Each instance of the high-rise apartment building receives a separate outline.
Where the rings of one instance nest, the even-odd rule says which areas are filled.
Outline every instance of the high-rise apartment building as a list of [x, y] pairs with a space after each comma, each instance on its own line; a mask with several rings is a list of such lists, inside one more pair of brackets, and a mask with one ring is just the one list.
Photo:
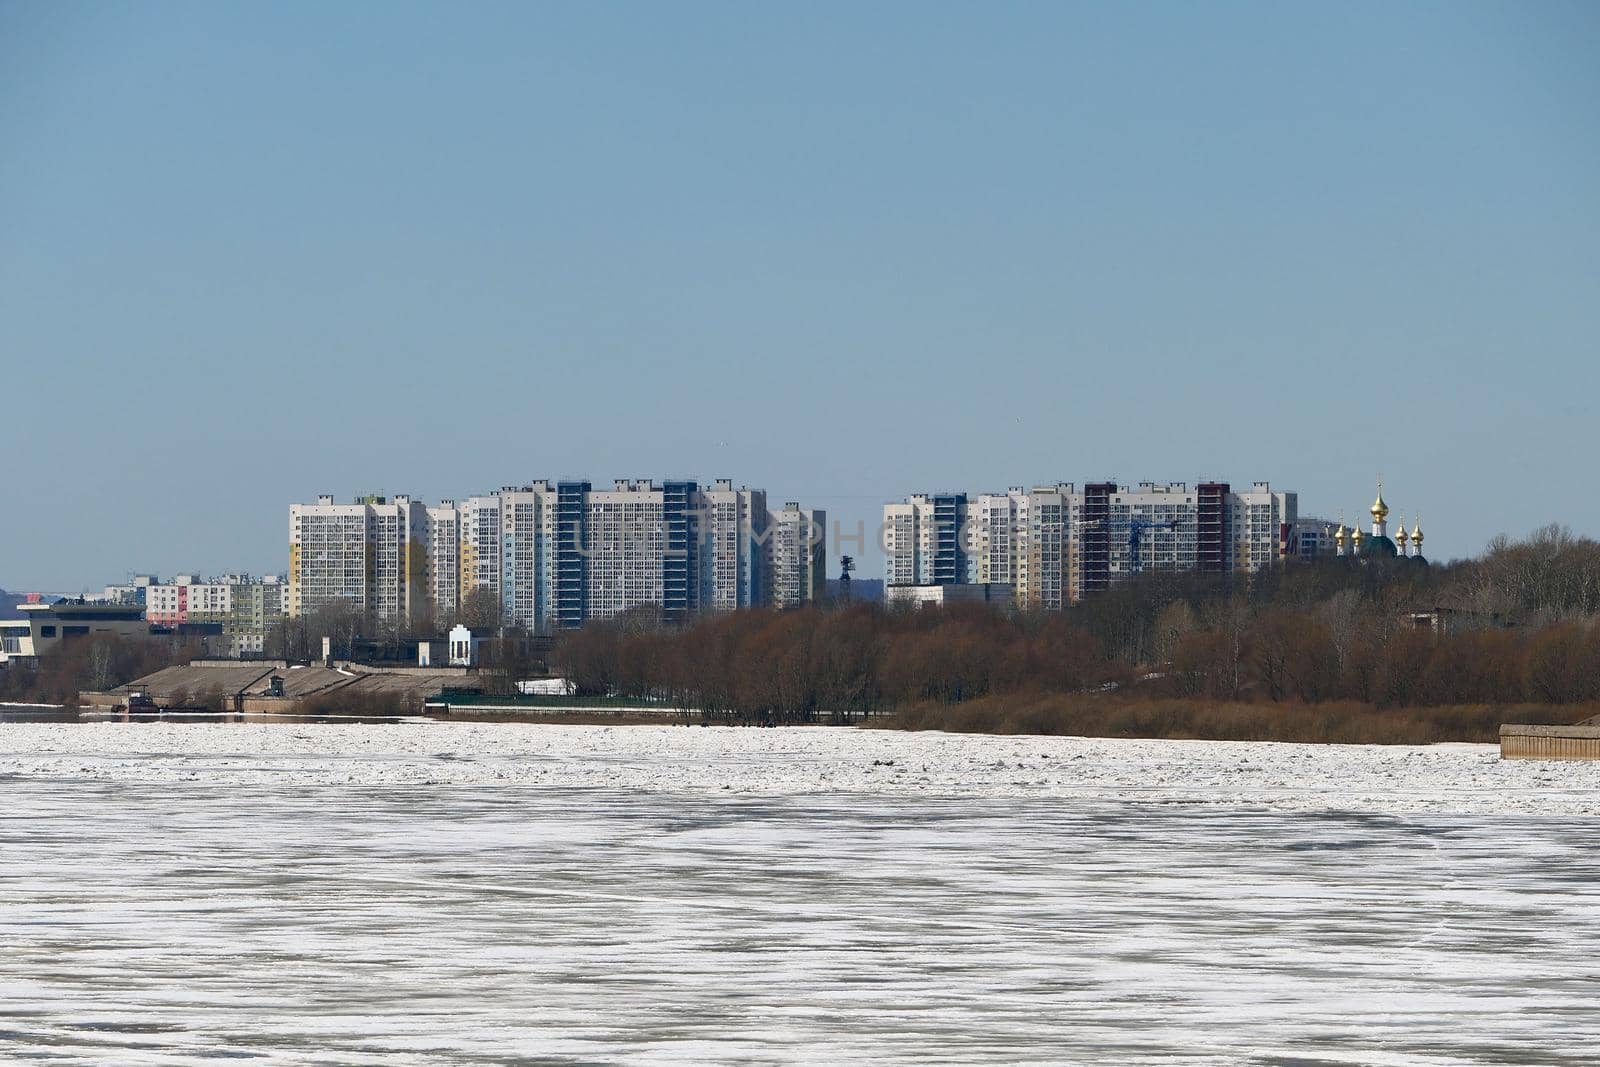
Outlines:
[[501, 501], [497, 495], [469, 496], [458, 506], [458, 600], [463, 603], [475, 592], [483, 590], [497, 602], [500, 598], [501, 546]]
[[1140, 483], [1133, 487], [1098, 481], [1078, 490], [1070, 483], [1012, 489], [1003, 494], [919, 494], [885, 506], [883, 532], [888, 586], [967, 584], [1008, 586], [1016, 604], [1053, 610], [1108, 588], [1114, 583], [1144, 570], [1254, 573], [1290, 554], [1297, 507], [1295, 493], [1272, 490], [1266, 482], [1235, 493], [1227, 483]]
[[768, 522], [765, 493], [720, 480], [704, 490], [694, 481], [617, 480], [609, 490], [595, 490], [586, 483], [558, 483], [554, 566], [557, 582], [553, 622], [567, 627], [592, 619], [608, 617], [648, 603], [660, 606], [664, 619], [678, 622], [698, 612], [732, 610], [766, 602], [768, 559], [765, 532]]
[[883, 531], [887, 585], [936, 585], [959, 584], [1004, 585], [1012, 589], [1014, 603], [1051, 609], [1061, 608], [1068, 595], [1069, 526], [1074, 497], [1072, 485], [1063, 483], [1027, 489], [1016, 486], [1004, 493], [969, 495], [961, 493], [919, 494], [885, 506]]
[[1256, 482], [1247, 490], [1237, 490], [1232, 495], [1235, 553], [1233, 571], [1252, 573], [1283, 561], [1294, 549], [1291, 534], [1298, 521], [1298, 500], [1296, 492], [1273, 491], [1267, 482]]
[[1111, 581], [1115, 582], [1141, 571], [1187, 572], [1197, 569], [1198, 526], [1198, 494], [1184, 483], [1162, 483], [1144, 482], [1132, 487], [1119, 486], [1107, 495], [1105, 521], [1109, 536], [1106, 541], [1107, 556], [1106, 571]]
[[360, 502], [340, 505], [333, 502], [332, 496], [324, 495], [314, 504], [294, 504], [290, 505], [289, 615], [296, 616], [312, 612], [330, 602], [345, 601], [364, 609], [369, 605], [369, 549], [367, 505]]
[[[555, 601], [556, 584], [554, 571], [558, 490], [544, 480], [516, 487], [504, 486], [495, 498], [499, 504], [498, 544], [494, 551], [499, 570], [494, 586], [499, 592], [505, 623], [532, 631], [548, 629]], [[479, 562], [479, 587], [487, 588], [485, 563]]]
[[883, 541], [886, 554], [886, 582], [890, 585], [958, 584], [974, 581], [965, 535], [968, 518], [967, 496], [963, 493], [915, 494], [903, 502], [884, 505]]
[[425, 507], [426, 523], [426, 582], [428, 598], [435, 612], [442, 617], [452, 615], [458, 607], [461, 587], [460, 552], [460, 512], [454, 501], [446, 499], [437, 504]]
[[1019, 512], [1021, 491], [1013, 490], [1004, 494], [979, 494], [969, 503], [967, 518], [968, 527], [967, 548], [972, 562], [970, 578], [976, 583], [1015, 586], [1017, 579], [1020, 561]]
[[507, 622], [537, 631], [576, 626], [645, 605], [658, 605], [667, 621], [682, 620], [697, 612], [734, 610], [770, 602], [771, 545], [765, 492], [720, 480], [703, 489], [698, 482], [619, 479], [609, 489], [597, 489], [588, 481], [537, 482], [500, 491], [501, 598]]
[[826, 512], [820, 509], [802, 509], [798, 502], [787, 502], [782, 509], [772, 513], [767, 533], [770, 546], [770, 602], [774, 607], [787, 608], [822, 599], [826, 586]]
[[299, 615], [336, 599], [351, 602], [384, 618], [410, 618], [426, 598], [442, 616], [456, 611], [470, 595], [487, 592], [498, 601], [504, 623], [537, 632], [570, 627], [646, 605], [658, 605], [667, 621], [677, 621], [702, 611], [724, 611], [772, 603], [774, 581], [785, 582], [785, 604], [820, 597], [825, 554], [821, 512], [794, 512], [814, 520], [818, 533], [785, 544], [794, 551], [774, 564], [773, 522], [764, 491], [719, 480], [705, 487], [693, 481], [622, 480], [603, 490], [586, 481], [536, 481], [428, 508], [406, 497], [364, 498], [344, 506], [324, 496], [314, 505], [292, 504], [288, 610]]
[[381, 619], [404, 620], [421, 607], [427, 592], [427, 516], [425, 507], [408, 496], [396, 496], [392, 501], [380, 496], [365, 496], [342, 506], [325, 494], [314, 504], [292, 504], [290, 510], [289, 614], [300, 616], [335, 601], [345, 601]]
[[1063, 483], [1032, 488], [1013, 487], [1003, 494], [979, 494], [968, 508], [967, 554], [970, 558], [966, 581], [987, 585], [1004, 585], [1012, 590], [1012, 602], [1024, 606], [1054, 609], [1063, 606], [1068, 590], [1065, 577], [1070, 541], [1068, 534], [1074, 486]]
[[1012, 573], [1013, 602], [1023, 607], [1056, 610], [1068, 603], [1070, 591], [1069, 573], [1071, 544], [1069, 533], [1073, 494], [1073, 485], [1062, 483], [1025, 490], [1016, 487], [1008, 493], [1011, 516], [1014, 522]]
[[734, 486], [730, 480], [720, 479], [697, 495], [699, 529], [696, 543], [700, 558], [696, 566], [700, 585], [698, 600], [702, 611], [728, 611], [772, 601], [772, 552], [777, 546], [766, 543], [772, 538], [774, 516], [769, 515], [765, 491]]

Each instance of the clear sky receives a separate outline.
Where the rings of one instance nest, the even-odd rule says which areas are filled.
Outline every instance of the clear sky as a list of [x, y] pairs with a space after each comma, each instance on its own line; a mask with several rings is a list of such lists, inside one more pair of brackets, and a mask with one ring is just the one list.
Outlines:
[[13, 590], [93, 588], [136, 571], [284, 569], [288, 502], [326, 492], [462, 496], [537, 477], [728, 477], [874, 524], [882, 501], [921, 489], [989, 490], [1046, 480], [1265, 480], [1300, 491], [1301, 512], [1358, 518], [1381, 472], [1397, 518], [1423, 514], [1432, 557], [1454, 557], [1552, 520], [1600, 536], [1595, 466], [1600, 298], [1600, 3], [701, 4], [0, 3], [0, 390], [7, 416], [0, 497], [0, 585]]

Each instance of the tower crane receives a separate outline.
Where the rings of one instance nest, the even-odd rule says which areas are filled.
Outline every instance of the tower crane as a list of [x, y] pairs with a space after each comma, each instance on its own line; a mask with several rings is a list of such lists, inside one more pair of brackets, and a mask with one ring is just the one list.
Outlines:
[[1143, 520], [1135, 517], [1130, 519], [1130, 529], [1129, 544], [1131, 573], [1139, 573], [1142, 569], [1142, 558], [1140, 552], [1143, 532], [1147, 530], [1175, 530], [1179, 524], [1179, 520], [1175, 519], [1164, 521]]
[[[1129, 522], [1129, 537], [1128, 541], [1130, 573], [1136, 574], [1142, 572], [1142, 559], [1140, 551], [1144, 532], [1148, 530], [1176, 530], [1182, 520], [1176, 519], [1161, 521], [1130, 517]], [[1082, 528], [1104, 528], [1109, 526], [1109, 521], [1104, 519], [1096, 519], [1081, 523]]]

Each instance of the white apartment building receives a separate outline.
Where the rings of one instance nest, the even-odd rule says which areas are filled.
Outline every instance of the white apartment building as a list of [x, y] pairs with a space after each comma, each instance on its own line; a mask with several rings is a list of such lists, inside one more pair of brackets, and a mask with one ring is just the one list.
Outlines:
[[[667, 490], [647, 481], [617, 480], [612, 490], [590, 491], [584, 497], [583, 553], [586, 564], [584, 572], [584, 619], [602, 619], [642, 605], [667, 603], [668, 569]], [[686, 557], [672, 561], [687, 573], [692, 559]], [[688, 587], [674, 590], [686, 602]], [[690, 544], [674, 545], [677, 552], [687, 552]]]
[[439, 617], [446, 617], [455, 611], [459, 603], [461, 584], [460, 561], [460, 513], [453, 500], [443, 500], [437, 505], [425, 506], [427, 563], [426, 578], [428, 598]]
[[1145, 570], [1183, 572], [1197, 569], [1198, 550], [1197, 493], [1184, 483], [1164, 483], [1143, 482], [1133, 487], [1121, 486], [1109, 498], [1109, 568], [1113, 581]]
[[966, 583], [975, 579], [965, 542], [969, 515], [967, 495], [963, 493], [914, 494], [904, 501], [885, 505], [882, 538], [886, 559], [886, 585], [924, 585]]
[[187, 619], [187, 583], [181, 585], [174, 581], [170, 583], [153, 584], [145, 588], [145, 607], [147, 620], [154, 625], [171, 626]]
[[968, 528], [967, 547], [972, 559], [972, 577], [976, 583], [1016, 585], [1022, 549], [1019, 525], [1019, 499], [1025, 495], [1020, 490], [1014, 489], [1005, 494], [978, 494], [969, 505], [967, 517]]
[[1047, 610], [1059, 610], [1069, 602], [1071, 553], [1070, 527], [1073, 486], [1069, 483], [1058, 483], [1054, 485], [1038, 487], [1026, 493], [1014, 493], [1019, 545], [1014, 586], [1014, 600], [1022, 606]]
[[1236, 491], [1231, 496], [1233, 541], [1235, 555], [1233, 569], [1240, 572], [1254, 572], [1280, 562], [1290, 554], [1294, 548], [1291, 534], [1298, 521], [1297, 493], [1274, 491], [1267, 482], [1255, 482], [1249, 490]]
[[289, 614], [299, 616], [334, 601], [347, 601], [381, 619], [407, 619], [426, 594], [426, 508], [408, 496], [396, 496], [392, 502], [381, 496], [366, 496], [343, 506], [324, 494], [316, 504], [291, 504], [290, 514]]
[[586, 620], [606, 618], [645, 605], [659, 605], [665, 617], [674, 621], [701, 611], [731, 610], [769, 602], [772, 564], [766, 493], [721, 479], [702, 489], [697, 482], [618, 479], [607, 489], [595, 489], [588, 481], [536, 482], [500, 491], [500, 591], [506, 622], [537, 631], [580, 625]]
[[698, 598], [701, 610], [728, 611], [768, 602], [771, 598], [769, 586], [773, 579], [768, 542], [772, 528], [765, 491], [743, 487], [735, 488], [730, 480], [720, 479], [698, 493], [696, 520], [699, 526], [696, 544], [699, 557], [696, 568], [700, 588]]
[[146, 615], [151, 625], [174, 626], [190, 622], [217, 621], [231, 610], [232, 598], [231, 584], [225, 580], [204, 580], [193, 574], [182, 574], [174, 577], [170, 582], [154, 583], [144, 587]]
[[1069, 592], [1070, 524], [1074, 487], [1068, 482], [1029, 488], [1013, 487], [1003, 494], [918, 494], [885, 506], [883, 532], [888, 586], [969, 584], [1010, 586], [1014, 601], [1018, 604], [1056, 610], [1066, 604]]
[[1006, 585], [1019, 605], [1054, 610], [1144, 570], [1252, 573], [1283, 560], [1289, 553], [1297, 506], [1296, 493], [1276, 491], [1262, 481], [1236, 493], [1225, 483], [1140, 483], [1134, 486], [1089, 482], [1080, 492], [1072, 482], [1027, 488], [1014, 487], [1003, 494], [918, 494], [884, 506], [883, 541], [887, 586]]
[[764, 573], [752, 533], [764, 525], [765, 495], [760, 490], [736, 489], [725, 480], [702, 492], [696, 483], [619, 479], [608, 489], [595, 490], [589, 482], [539, 482], [501, 492], [501, 589], [507, 620], [531, 629], [565, 628], [651, 604], [660, 605], [668, 618], [681, 618], [700, 609], [746, 606], [760, 596]]
[[909, 586], [927, 583], [919, 582], [919, 562], [923, 557], [922, 511], [926, 497], [913, 496], [905, 501], [885, 504], [880, 532], [881, 544], [885, 557], [885, 574], [886, 586]]
[[[466, 597], [484, 589], [497, 597], [505, 624], [537, 632], [574, 626], [654, 603], [670, 621], [702, 611], [732, 610], [771, 602], [775, 576], [771, 524], [765, 492], [719, 480], [704, 488], [694, 481], [621, 480], [600, 491], [583, 481], [537, 481], [431, 507], [403, 498], [363, 497], [350, 504], [335, 504], [330, 496], [290, 507], [291, 554], [287, 604], [293, 615], [342, 599], [384, 618], [409, 617], [426, 598], [444, 615], [459, 607]], [[819, 536], [795, 548], [778, 569], [795, 598], [820, 596], [826, 542]], [[821, 526], [826, 516], [797, 510]]]
[[297, 616], [311, 612], [330, 602], [347, 601], [363, 609], [369, 605], [368, 557], [369, 553], [367, 505], [358, 501], [350, 504], [335, 504], [331, 495], [322, 495], [315, 504], [291, 504], [290, 509], [290, 546], [288, 615]]
[[501, 501], [497, 495], [467, 497], [458, 507], [458, 598], [462, 603], [476, 590], [485, 590], [498, 600], [500, 596], [501, 574]]
[[192, 583], [189, 587], [189, 600], [188, 613], [191, 621], [213, 621], [232, 612], [233, 596], [233, 585], [231, 581], [224, 579]]
[[[547, 630], [554, 600], [554, 559], [557, 491], [542, 479], [519, 487], [503, 487], [495, 499], [500, 509], [495, 523], [497, 540], [493, 548], [486, 546], [478, 556], [476, 587], [496, 590], [500, 595], [505, 623], [533, 631]], [[491, 582], [487, 577], [491, 557], [498, 572]]]
[[821, 599], [826, 587], [826, 512], [821, 509], [802, 509], [798, 502], [787, 502], [781, 510], [771, 513], [767, 536], [770, 546], [770, 602], [774, 607], [786, 608]]
[[1069, 584], [1065, 578], [1070, 549], [1069, 529], [1073, 486], [1065, 482], [1032, 488], [1013, 487], [1004, 494], [980, 494], [969, 508], [966, 550], [971, 558], [964, 569], [971, 583], [1006, 586], [1012, 590], [1012, 600], [1019, 605], [1057, 610], [1067, 602]]
[[391, 504], [380, 497], [369, 498], [369, 537], [372, 580], [370, 584], [369, 605], [376, 616], [385, 619], [409, 619], [414, 610], [420, 610], [426, 595], [427, 552], [426, 547], [427, 519], [425, 506], [405, 496], [397, 496]]

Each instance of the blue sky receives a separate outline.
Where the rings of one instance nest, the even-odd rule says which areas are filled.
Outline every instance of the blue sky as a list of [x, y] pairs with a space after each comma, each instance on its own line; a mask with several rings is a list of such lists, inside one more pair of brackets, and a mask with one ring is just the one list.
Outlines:
[[0, 531], [0, 587], [61, 590], [100, 585], [135, 570], [282, 570], [289, 502], [324, 492], [459, 496], [537, 477], [728, 477], [871, 523], [883, 501], [920, 489], [989, 490], [1038, 480], [1261, 480], [1300, 491], [1301, 511], [1356, 518], [1381, 471], [1397, 514], [1423, 513], [1433, 557], [1476, 553], [1490, 536], [1557, 521], [1600, 535], [1600, 496], [1592, 492], [1600, 302], [1600, 4], [471, 4], [0, 3], [0, 376], [10, 432]]

